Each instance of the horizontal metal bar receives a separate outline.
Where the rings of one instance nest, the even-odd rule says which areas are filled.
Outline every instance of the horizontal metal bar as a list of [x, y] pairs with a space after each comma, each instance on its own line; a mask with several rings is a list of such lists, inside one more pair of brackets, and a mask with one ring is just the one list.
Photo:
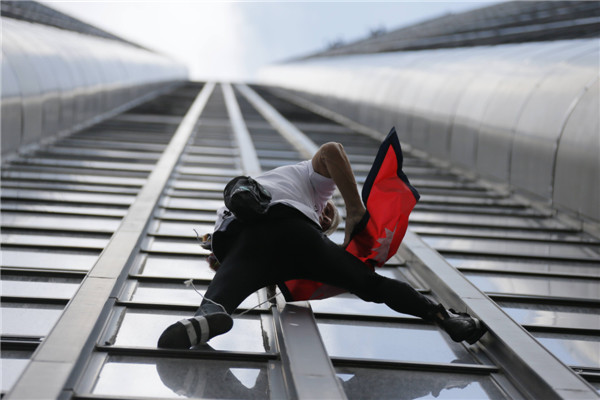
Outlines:
[[[117, 301], [115, 305], [125, 306], [131, 309], [143, 309], [162, 310], [166, 310], [173, 311], [171, 310], [186, 311], [194, 311], [198, 309], [198, 305], [167, 304], [161, 303], [149, 303], [130, 301]], [[258, 315], [267, 313], [271, 312], [269, 308], [255, 308], [248, 311], [245, 315]], [[247, 308], [241, 307], [236, 309], [232, 315], [234, 318], [236, 315], [236, 311], [247, 310]]]
[[488, 296], [495, 301], [500, 302], [506, 301], [511, 302], [529, 303], [564, 306], [585, 307], [591, 307], [600, 308], [600, 299], [585, 299], [577, 298], [555, 297], [528, 295], [520, 295], [500, 293], [492, 293], [488, 292], [487, 295]]
[[246, 126], [234, 93], [232, 86], [228, 83], [223, 83], [221, 85], [224, 96], [228, 114], [237, 140], [242, 162], [242, 167], [245, 173], [251, 176], [258, 176], [261, 172], [261, 167], [251, 138]]
[[332, 357], [331, 359], [334, 366], [345, 367], [367, 368], [390, 369], [413, 370], [439, 372], [469, 373], [476, 374], [488, 374], [500, 371], [496, 366], [492, 366], [476, 364], [438, 363], [414, 362], [407, 362], [389, 361], [377, 359], [357, 359], [342, 357]]
[[255, 361], [264, 362], [278, 358], [278, 354], [272, 353], [244, 352], [220, 350], [187, 349], [181, 350], [177, 349], [147, 348], [137, 348], [113, 346], [96, 346], [97, 351], [105, 352], [112, 355], [143, 357], [147, 357], [151, 359], [156, 359], [160, 357], [170, 357], [200, 359], [215, 359], [235, 361]]

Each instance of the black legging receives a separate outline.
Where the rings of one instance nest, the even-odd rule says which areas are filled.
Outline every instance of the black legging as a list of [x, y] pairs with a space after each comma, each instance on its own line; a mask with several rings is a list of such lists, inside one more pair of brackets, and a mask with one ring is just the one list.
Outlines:
[[434, 310], [435, 304], [406, 283], [378, 275], [366, 266], [358, 259], [330, 240], [317, 225], [295, 209], [282, 205], [276, 205], [271, 208], [265, 218], [253, 224], [245, 224], [235, 221], [222, 238], [217, 235], [214, 240], [221, 265], [209, 286], [205, 296], [223, 306], [231, 314], [247, 296], [264, 287], [294, 279], [307, 279], [342, 288], [369, 302], [384, 303], [397, 312], [414, 315], [424, 318]]

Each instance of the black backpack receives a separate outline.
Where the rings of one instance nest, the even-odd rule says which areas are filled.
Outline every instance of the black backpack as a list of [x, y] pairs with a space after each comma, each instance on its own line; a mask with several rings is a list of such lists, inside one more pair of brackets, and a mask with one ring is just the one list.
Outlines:
[[238, 176], [230, 181], [226, 186], [223, 193], [226, 207], [242, 222], [249, 222], [257, 220], [267, 212], [272, 196], [260, 183], [248, 176]]

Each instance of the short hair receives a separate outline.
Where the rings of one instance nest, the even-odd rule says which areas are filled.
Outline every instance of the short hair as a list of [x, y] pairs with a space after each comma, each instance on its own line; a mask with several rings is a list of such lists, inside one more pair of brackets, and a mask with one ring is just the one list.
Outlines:
[[330, 227], [326, 230], [323, 232], [328, 236], [334, 233], [337, 229], [341, 221], [341, 217], [337, 208], [333, 200], [331, 199], [330, 199], [326, 202], [331, 204], [333, 207], [333, 212], [332, 221]]

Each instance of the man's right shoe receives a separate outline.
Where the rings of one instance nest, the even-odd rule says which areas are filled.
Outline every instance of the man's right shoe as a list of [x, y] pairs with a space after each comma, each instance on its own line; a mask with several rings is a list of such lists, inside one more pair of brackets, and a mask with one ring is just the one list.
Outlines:
[[[446, 310], [443, 306], [439, 305], [432, 319], [446, 332], [447, 332], [453, 341], [457, 342], [466, 341], [470, 344], [474, 344], [487, 332], [487, 328], [483, 322], [478, 319], [473, 317], [466, 313], [456, 312], [454, 309]], [[441, 318], [437, 315], [438, 313], [443, 317]]]
[[201, 344], [205, 344], [213, 337], [224, 333], [230, 330], [233, 325], [233, 321], [230, 315], [226, 313], [222, 307], [209, 304], [202, 305], [196, 314], [193, 318], [183, 319], [173, 324], [166, 329], [159, 338], [157, 346], [161, 348], [186, 349]]

